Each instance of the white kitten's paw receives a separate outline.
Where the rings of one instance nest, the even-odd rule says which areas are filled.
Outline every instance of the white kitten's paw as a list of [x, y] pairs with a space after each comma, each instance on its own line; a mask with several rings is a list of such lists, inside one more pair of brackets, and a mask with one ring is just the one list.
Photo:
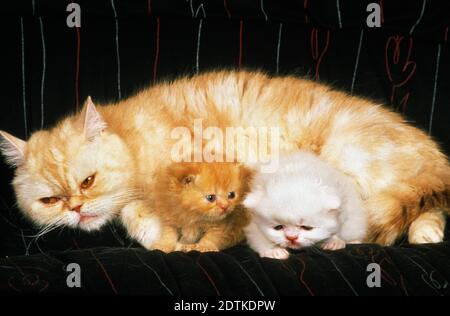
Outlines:
[[440, 213], [424, 213], [416, 219], [411, 225], [409, 229], [408, 239], [409, 243], [413, 244], [434, 243], [442, 242], [444, 237], [445, 221], [445, 217]]
[[321, 245], [322, 249], [327, 250], [337, 250], [345, 248], [346, 244], [345, 241], [336, 236], [334, 236], [330, 238]]
[[261, 252], [260, 251], [260, 256], [263, 257], [278, 259], [286, 259], [289, 257], [289, 253], [286, 249], [282, 248], [275, 248], [271, 249], [268, 249]]

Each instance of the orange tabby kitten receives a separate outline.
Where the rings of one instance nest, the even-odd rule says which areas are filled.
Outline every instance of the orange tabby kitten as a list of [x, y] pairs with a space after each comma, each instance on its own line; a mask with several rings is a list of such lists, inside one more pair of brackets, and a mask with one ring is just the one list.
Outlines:
[[248, 190], [249, 171], [238, 163], [195, 163], [183, 162], [181, 163], [174, 163], [158, 175], [157, 184], [155, 191], [155, 212], [159, 215], [162, 225], [161, 239], [154, 244], [153, 248], [159, 249], [168, 252], [176, 249], [186, 251], [192, 250], [205, 251], [218, 251], [237, 244], [244, 239], [243, 229], [248, 223], [249, 219], [241, 204]]
[[[161, 237], [159, 217], [146, 199], [153, 197], [156, 173], [171, 161], [170, 151], [175, 141], [170, 136], [174, 128], [184, 126], [192, 129], [194, 120], [202, 119], [204, 124], [222, 129], [229, 127], [252, 127], [263, 126], [280, 128], [280, 154], [303, 149], [312, 151], [331, 165], [354, 179], [368, 211], [369, 228], [367, 241], [390, 245], [402, 234], [406, 233], [411, 243], [439, 242], [443, 240], [445, 221], [444, 214], [449, 212], [450, 196], [450, 167], [447, 159], [430, 137], [420, 130], [410, 125], [399, 115], [374, 102], [334, 90], [325, 85], [291, 76], [271, 77], [260, 72], [232, 71], [219, 71], [206, 73], [156, 85], [118, 103], [95, 107], [89, 99], [82, 112], [65, 119], [52, 129], [34, 133], [27, 142], [1, 131], [0, 142], [3, 154], [16, 171], [13, 183], [19, 207], [35, 222], [41, 225], [68, 225], [89, 230], [97, 229], [113, 218], [120, 218], [131, 236], [150, 250]], [[250, 156], [255, 156], [259, 149], [249, 146]]]

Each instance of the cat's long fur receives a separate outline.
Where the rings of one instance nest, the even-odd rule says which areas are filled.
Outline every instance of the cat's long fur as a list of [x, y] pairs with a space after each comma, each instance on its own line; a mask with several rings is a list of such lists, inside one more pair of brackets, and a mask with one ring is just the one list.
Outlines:
[[[156, 85], [118, 103], [96, 107], [107, 125], [105, 132], [120, 138], [129, 152], [131, 179], [151, 197], [155, 171], [168, 161], [171, 146], [170, 131], [177, 126], [192, 127], [193, 120], [202, 118], [205, 125], [223, 128], [229, 126], [281, 126], [281, 152], [292, 152], [300, 148], [312, 151], [336, 168], [353, 177], [357, 182], [369, 213], [369, 234], [367, 240], [384, 244], [391, 244], [403, 233], [408, 233], [409, 241], [414, 243], [437, 242], [442, 241], [445, 222], [444, 212], [448, 212], [450, 193], [450, 168], [447, 159], [433, 140], [420, 130], [406, 123], [402, 117], [380, 105], [365, 99], [334, 90], [325, 85], [293, 77], [271, 77], [260, 72], [232, 71], [217, 71]], [[41, 170], [36, 166], [46, 166], [46, 172], [61, 172], [53, 156], [40, 154], [42, 147], [49, 149], [54, 148], [63, 154], [77, 149], [70, 148], [70, 126], [78, 118], [71, 116], [49, 131], [35, 133], [23, 148], [26, 156], [20, 157], [20, 152], [11, 152], [11, 145], [4, 146], [7, 159], [17, 165], [16, 178], [27, 173], [37, 174]], [[138, 200], [127, 204], [121, 211], [121, 217], [131, 236], [150, 248], [154, 237], [148, 237], [150, 228], [158, 235], [154, 222], [146, 226], [142, 220], [152, 216], [147, 203]], [[39, 215], [31, 212], [19, 199], [26, 199], [25, 192], [15, 185], [21, 208], [36, 222]], [[3, 143], [10, 144], [11, 140], [4, 137]]]

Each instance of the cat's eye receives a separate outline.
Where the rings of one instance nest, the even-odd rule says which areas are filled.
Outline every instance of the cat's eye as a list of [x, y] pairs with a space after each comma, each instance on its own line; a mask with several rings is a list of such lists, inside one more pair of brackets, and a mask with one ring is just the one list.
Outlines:
[[216, 195], [208, 195], [205, 197], [207, 201], [212, 203], [213, 202], [216, 200]]
[[87, 189], [89, 188], [93, 185], [95, 178], [95, 174], [92, 175], [88, 177], [82, 182], [80, 186], [82, 190], [83, 189]]
[[228, 199], [234, 199], [236, 197], [236, 193], [232, 191], [233, 192], [229, 192], [228, 195]]
[[305, 225], [300, 226], [301, 229], [308, 231], [312, 230], [314, 227]]
[[277, 225], [273, 227], [273, 229], [277, 230], [281, 230], [285, 227], [282, 225]]
[[40, 201], [41, 203], [49, 205], [57, 203], [60, 199], [61, 198], [55, 197], [43, 197], [45, 198], [41, 198]]

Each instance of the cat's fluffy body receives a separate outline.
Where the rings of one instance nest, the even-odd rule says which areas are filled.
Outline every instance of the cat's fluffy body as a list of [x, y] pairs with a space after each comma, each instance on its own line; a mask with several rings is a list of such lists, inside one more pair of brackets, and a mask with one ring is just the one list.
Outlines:
[[365, 239], [367, 228], [367, 214], [360, 196], [353, 180], [309, 152], [301, 151], [297, 153], [281, 157], [279, 167], [275, 173], [257, 173], [252, 180], [249, 193], [243, 204], [252, 212], [252, 219], [250, 225], [245, 229], [248, 244], [262, 256], [277, 258], [284, 258], [288, 256], [287, 248], [297, 249], [320, 243], [324, 249], [336, 250], [344, 247], [347, 242], [360, 242]]
[[[170, 149], [173, 142], [169, 134], [174, 127], [185, 126], [191, 128], [195, 119], [203, 119], [204, 126], [233, 127], [279, 126], [281, 135], [280, 151], [287, 153], [300, 149], [311, 150], [334, 167], [354, 178], [365, 201], [369, 217], [369, 231], [367, 240], [390, 245], [403, 233], [409, 233], [409, 241], [415, 243], [442, 241], [445, 222], [444, 211], [448, 211], [450, 178], [450, 168], [447, 160], [438, 147], [425, 133], [405, 122], [401, 116], [373, 102], [333, 90], [322, 84], [289, 76], [273, 78], [258, 72], [235, 72], [221, 71], [202, 74], [156, 85], [118, 103], [96, 107], [106, 127], [99, 137], [108, 137], [104, 149], [95, 149], [106, 154], [90, 158], [106, 165], [111, 155], [122, 161], [115, 165], [121, 173], [122, 181], [115, 176], [98, 183], [97, 190], [107, 192], [113, 178], [131, 190], [142, 190], [146, 197], [152, 195], [156, 172], [170, 161]], [[76, 160], [82, 152], [84, 140], [73, 141], [71, 137], [84, 131], [73, 122], [82, 120], [82, 114], [77, 114], [62, 121], [53, 129], [33, 134], [27, 144], [3, 132], [2, 143], [7, 160], [17, 167], [14, 185], [20, 208], [35, 222], [45, 225], [55, 220], [62, 210], [53, 210], [40, 206], [36, 200], [43, 195], [64, 193], [67, 197], [87, 195], [77, 193], [66, 181], [79, 181], [75, 173], [81, 168]], [[114, 204], [113, 214], [119, 214], [130, 235], [149, 248], [159, 235], [157, 219], [148, 203], [140, 197]]]
[[168, 252], [177, 249], [181, 250], [216, 251], [224, 249], [236, 244], [244, 239], [243, 229], [249, 221], [248, 213], [244, 209], [241, 204], [248, 190], [248, 179], [251, 171], [238, 163], [209, 163], [181, 162], [172, 164], [158, 172], [154, 194], [155, 198], [155, 213], [159, 216], [162, 227], [161, 239], [156, 242], [153, 247]]

